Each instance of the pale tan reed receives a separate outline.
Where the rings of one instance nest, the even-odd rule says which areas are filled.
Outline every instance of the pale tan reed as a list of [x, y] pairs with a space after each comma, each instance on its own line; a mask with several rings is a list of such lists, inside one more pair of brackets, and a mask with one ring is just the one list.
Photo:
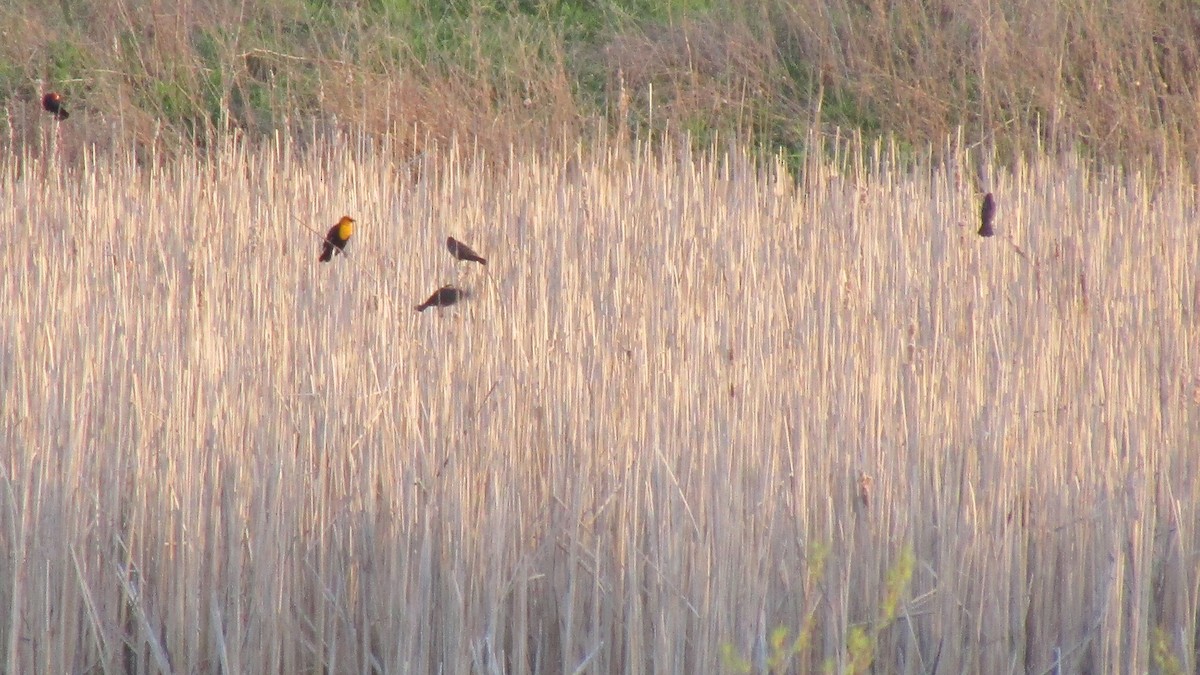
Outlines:
[[[1141, 672], [1150, 668], [1149, 632], [1163, 626], [1187, 671], [1194, 670], [1200, 608], [1197, 492], [1200, 386], [1195, 190], [1180, 177], [1156, 181], [1097, 170], [1069, 157], [992, 171], [999, 237], [976, 238], [979, 196], [965, 172], [968, 159], [904, 171], [887, 148], [868, 149], [866, 162], [814, 162], [794, 177], [733, 152], [609, 148], [495, 158], [452, 147], [406, 162], [395, 149], [345, 142], [248, 150], [236, 146], [149, 169], [127, 156], [68, 171], [29, 157], [10, 160], [0, 180], [0, 551], [0, 647], [7, 672], [718, 673], [724, 646], [763, 669], [773, 629], [811, 625], [811, 640], [789, 664], [794, 672], [846, 668], [849, 631], [878, 628], [875, 672], [1046, 672]], [[908, 544], [918, 560], [895, 622], [879, 623], [887, 576]], [[318, 265], [320, 237], [345, 212], [360, 222], [346, 256]], [[474, 295], [454, 308], [415, 313], [411, 307], [445, 282], [467, 287]], [[453, 261], [442, 243], [451, 234], [490, 258], [487, 268]], [[831, 552], [819, 577], [810, 565], [819, 546]]]

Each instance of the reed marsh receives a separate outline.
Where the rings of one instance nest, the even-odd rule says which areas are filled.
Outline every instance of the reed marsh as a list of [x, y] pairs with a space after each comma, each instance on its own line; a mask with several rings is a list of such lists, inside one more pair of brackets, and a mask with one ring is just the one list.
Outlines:
[[[851, 671], [873, 662], [874, 672], [1123, 672], [1196, 670], [1200, 612], [1197, 485], [1200, 432], [1200, 250], [1195, 189], [1184, 175], [1153, 179], [1100, 170], [1068, 156], [991, 170], [997, 237], [977, 237], [980, 193], [965, 155], [902, 170], [886, 148], [866, 149], [860, 161], [812, 161], [795, 175], [740, 151], [599, 147], [494, 158], [447, 146], [409, 160], [393, 147], [345, 141], [314, 145], [236, 146], [144, 165], [127, 154], [65, 168], [34, 155], [9, 159], [0, 178], [0, 610], [0, 651], [6, 672], [654, 673]], [[345, 213], [358, 222], [345, 254], [317, 263], [324, 232]], [[458, 305], [417, 313], [412, 306], [446, 283], [472, 293]], [[469, 242], [488, 266], [454, 261], [443, 244], [448, 235]]]

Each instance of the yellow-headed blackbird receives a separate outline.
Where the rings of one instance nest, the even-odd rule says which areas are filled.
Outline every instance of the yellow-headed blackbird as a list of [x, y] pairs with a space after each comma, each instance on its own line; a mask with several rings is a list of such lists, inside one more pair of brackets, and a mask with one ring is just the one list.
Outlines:
[[985, 195], [981, 208], [981, 226], [977, 233], [984, 237], [990, 237], [994, 235], [993, 221], [996, 211], [996, 204], [993, 196], [990, 192]]
[[355, 221], [348, 216], [342, 216], [338, 223], [329, 230], [325, 238], [319, 258], [320, 262], [329, 262], [335, 254], [343, 251], [353, 233]]
[[448, 249], [455, 258], [461, 261], [470, 261], [477, 262], [486, 266], [487, 260], [479, 255], [468, 246], [452, 237], [448, 237], [446, 243]]
[[466, 291], [450, 286], [443, 286], [437, 290], [422, 303], [414, 307], [416, 311], [421, 312], [430, 307], [446, 307], [454, 304], [467, 296]]
[[44, 95], [42, 101], [43, 109], [54, 115], [56, 120], [61, 121], [68, 118], [69, 114], [65, 108], [63, 98], [61, 95], [55, 92], [49, 92]]

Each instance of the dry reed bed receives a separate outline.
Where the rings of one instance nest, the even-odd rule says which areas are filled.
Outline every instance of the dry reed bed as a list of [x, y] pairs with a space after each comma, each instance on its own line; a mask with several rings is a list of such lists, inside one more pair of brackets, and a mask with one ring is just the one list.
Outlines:
[[[391, 152], [339, 145], [302, 154], [291, 146], [255, 152], [234, 148], [150, 171], [122, 158], [68, 173], [30, 159], [0, 176], [0, 282], [6, 305], [0, 321], [0, 646], [8, 672], [574, 672], [713, 672], [730, 665], [725, 648], [763, 667], [775, 628], [810, 629], [792, 669], [846, 668], [851, 629], [876, 633], [876, 669], [890, 672], [1043, 672], [1059, 653], [1068, 672], [1148, 669], [1151, 629], [1162, 626], [1184, 667], [1194, 669], [1200, 614], [1197, 493], [1198, 296], [1194, 190], [1183, 182], [1097, 174], [1073, 160], [1047, 160], [996, 176], [1001, 237], [985, 241], [972, 235], [978, 199], [958, 164], [896, 173], [886, 155], [848, 171], [815, 164], [794, 180], [734, 155], [709, 158], [673, 150], [633, 157], [609, 150], [480, 162], [450, 149], [425, 156], [416, 184]], [[361, 222], [346, 259], [317, 264], [319, 237], [344, 211]], [[917, 558], [895, 621], [881, 621], [881, 602], [906, 545]], [[452, 279], [476, 293], [466, 305], [416, 314], [411, 306]], [[492, 259], [487, 269], [454, 263], [441, 244], [452, 233]], [[869, 505], [857, 497], [860, 474], [872, 478]]]

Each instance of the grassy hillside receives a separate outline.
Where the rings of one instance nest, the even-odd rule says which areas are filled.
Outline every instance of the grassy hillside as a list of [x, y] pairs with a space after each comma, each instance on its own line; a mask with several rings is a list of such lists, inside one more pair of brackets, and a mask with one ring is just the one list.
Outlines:
[[[0, 402], [0, 659], [8, 672], [787, 672], [1048, 672], [1195, 672], [1200, 605], [1195, 583], [1200, 375], [1200, 248], [1189, 230], [1198, 204], [1186, 180], [1149, 181], [1064, 158], [990, 169], [1000, 208], [995, 239], [973, 235], [978, 204], [966, 155], [909, 174], [886, 148], [868, 166], [811, 161], [795, 176], [748, 162], [749, 148], [702, 157], [678, 146], [626, 154], [624, 144], [515, 155], [501, 168], [469, 151], [432, 147], [415, 167], [399, 162], [399, 148], [362, 141], [300, 148], [286, 141], [260, 152], [226, 145], [143, 168], [133, 155], [77, 170], [27, 155], [0, 174]], [[322, 234], [344, 212], [360, 220], [345, 256], [317, 263]], [[411, 306], [446, 282], [474, 293], [461, 306], [415, 314]], [[452, 234], [491, 258], [487, 267], [454, 261], [442, 246]]]
[[401, 135], [405, 144], [420, 146], [428, 139], [468, 138], [497, 150], [594, 128], [597, 120], [614, 133], [690, 132], [703, 148], [716, 133], [802, 156], [808, 130], [840, 127], [874, 136], [893, 133], [902, 144], [921, 149], [963, 127], [966, 139], [1007, 161], [1046, 146], [1134, 164], [1164, 165], [1200, 154], [1200, 118], [1196, 117], [1200, 8], [1185, 0], [1097, 3], [1084, 0], [985, 3], [833, 0], [560, 0], [373, 0], [367, 3], [320, 0], [222, 0], [35, 3], [23, 0], [0, 8], [0, 100], [4, 100], [3, 143], [28, 145], [48, 123], [35, 104], [44, 89], [62, 90], [74, 110], [69, 147], [140, 144], [176, 151], [182, 142], [206, 145], [225, 132], [263, 140], [280, 133], [303, 138], [337, 129]]

